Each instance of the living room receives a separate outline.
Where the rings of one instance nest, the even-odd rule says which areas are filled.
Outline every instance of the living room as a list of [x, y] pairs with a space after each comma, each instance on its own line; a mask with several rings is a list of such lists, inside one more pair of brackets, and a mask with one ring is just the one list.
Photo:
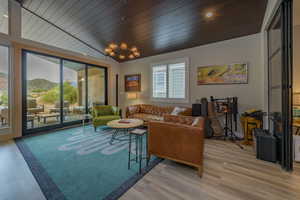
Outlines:
[[[262, 0], [146, 1], [119, 0], [113, 1], [78, 1], [0, 0], [0, 177], [0, 199], [155, 199], [300, 199], [299, 171], [298, 116], [297, 56], [298, 48], [297, 32], [299, 0]], [[290, 38], [294, 30], [294, 41]]]

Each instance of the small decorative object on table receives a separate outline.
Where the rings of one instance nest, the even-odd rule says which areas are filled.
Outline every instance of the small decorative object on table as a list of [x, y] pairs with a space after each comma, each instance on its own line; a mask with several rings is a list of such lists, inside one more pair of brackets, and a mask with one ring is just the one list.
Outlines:
[[131, 121], [129, 120], [122, 119], [124, 120], [119, 120], [119, 123], [125, 123], [126, 124], [131, 123]]

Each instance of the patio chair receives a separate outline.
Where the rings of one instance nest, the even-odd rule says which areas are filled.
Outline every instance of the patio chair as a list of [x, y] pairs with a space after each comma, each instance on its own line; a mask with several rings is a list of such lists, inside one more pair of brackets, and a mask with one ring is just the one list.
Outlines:
[[[61, 108], [60, 102], [56, 101], [58, 102], [55, 102], [55, 106], [56, 107], [52, 108], [49, 109], [50, 113], [59, 113], [60, 111], [60, 106]], [[69, 101], [64, 101], [63, 110], [64, 115], [68, 114], [69, 112], [70, 114], [70, 106]]]
[[1, 125], [6, 125], [8, 123], [9, 119], [9, 109], [7, 108], [3, 108], [2, 110], [1, 108], [0, 115], [1, 121]]
[[44, 105], [37, 105], [37, 100], [33, 98], [27, 98], [27, 113], [30, 115], [34, 115], [39, 113], [44, 112]]

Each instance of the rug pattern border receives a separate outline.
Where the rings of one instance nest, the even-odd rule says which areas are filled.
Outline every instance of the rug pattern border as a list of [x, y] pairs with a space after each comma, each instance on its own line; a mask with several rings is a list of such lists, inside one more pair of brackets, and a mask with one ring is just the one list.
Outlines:
[[20, 139], [15, 139], [16, 143], [16, 144], [24, 158], [32, 173], [40, 187], [43, 193], [47, 200], [66, 200], [66, 198], [59, 188], [57, 186], [53, 181], [41, 164], [36, 158], [21, 137]]
[[[62, 192], [58, 187], [53, 181], [41, 164], [35, 157], [21, 137], [17, 139], [15, 138], [16, 144], [24, 158], [32, 173], [40, 187], [43, 193], [47, 200], [66, 200], [66, 198]], [[148, 166], [142, 169], [142, 174], [137, 173], [133, 176], [124, 182], [116, 189], [104, 198], [104, 200], [114, 200], [119, 198], [138, 182], [142, 178], [158, 164], [164, 160], [161, 158], [156, 158], [150, 162]]]

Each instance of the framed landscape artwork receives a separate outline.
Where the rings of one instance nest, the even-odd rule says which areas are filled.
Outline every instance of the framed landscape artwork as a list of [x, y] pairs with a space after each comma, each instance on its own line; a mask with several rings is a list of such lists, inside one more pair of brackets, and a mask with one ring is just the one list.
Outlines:
[[230, 64], [228, 65], [214, 65], [208, 66], [198, 67], [197, 72], [197, 81], [198, 85], [204, 85], [225, 84], [247, 84], [248, 82], [248, 65], [246, 64]]
[[141, 74], [134, 74], [130, 75], [125, 75], [125, 92], [137, 92], [141, 91]]

